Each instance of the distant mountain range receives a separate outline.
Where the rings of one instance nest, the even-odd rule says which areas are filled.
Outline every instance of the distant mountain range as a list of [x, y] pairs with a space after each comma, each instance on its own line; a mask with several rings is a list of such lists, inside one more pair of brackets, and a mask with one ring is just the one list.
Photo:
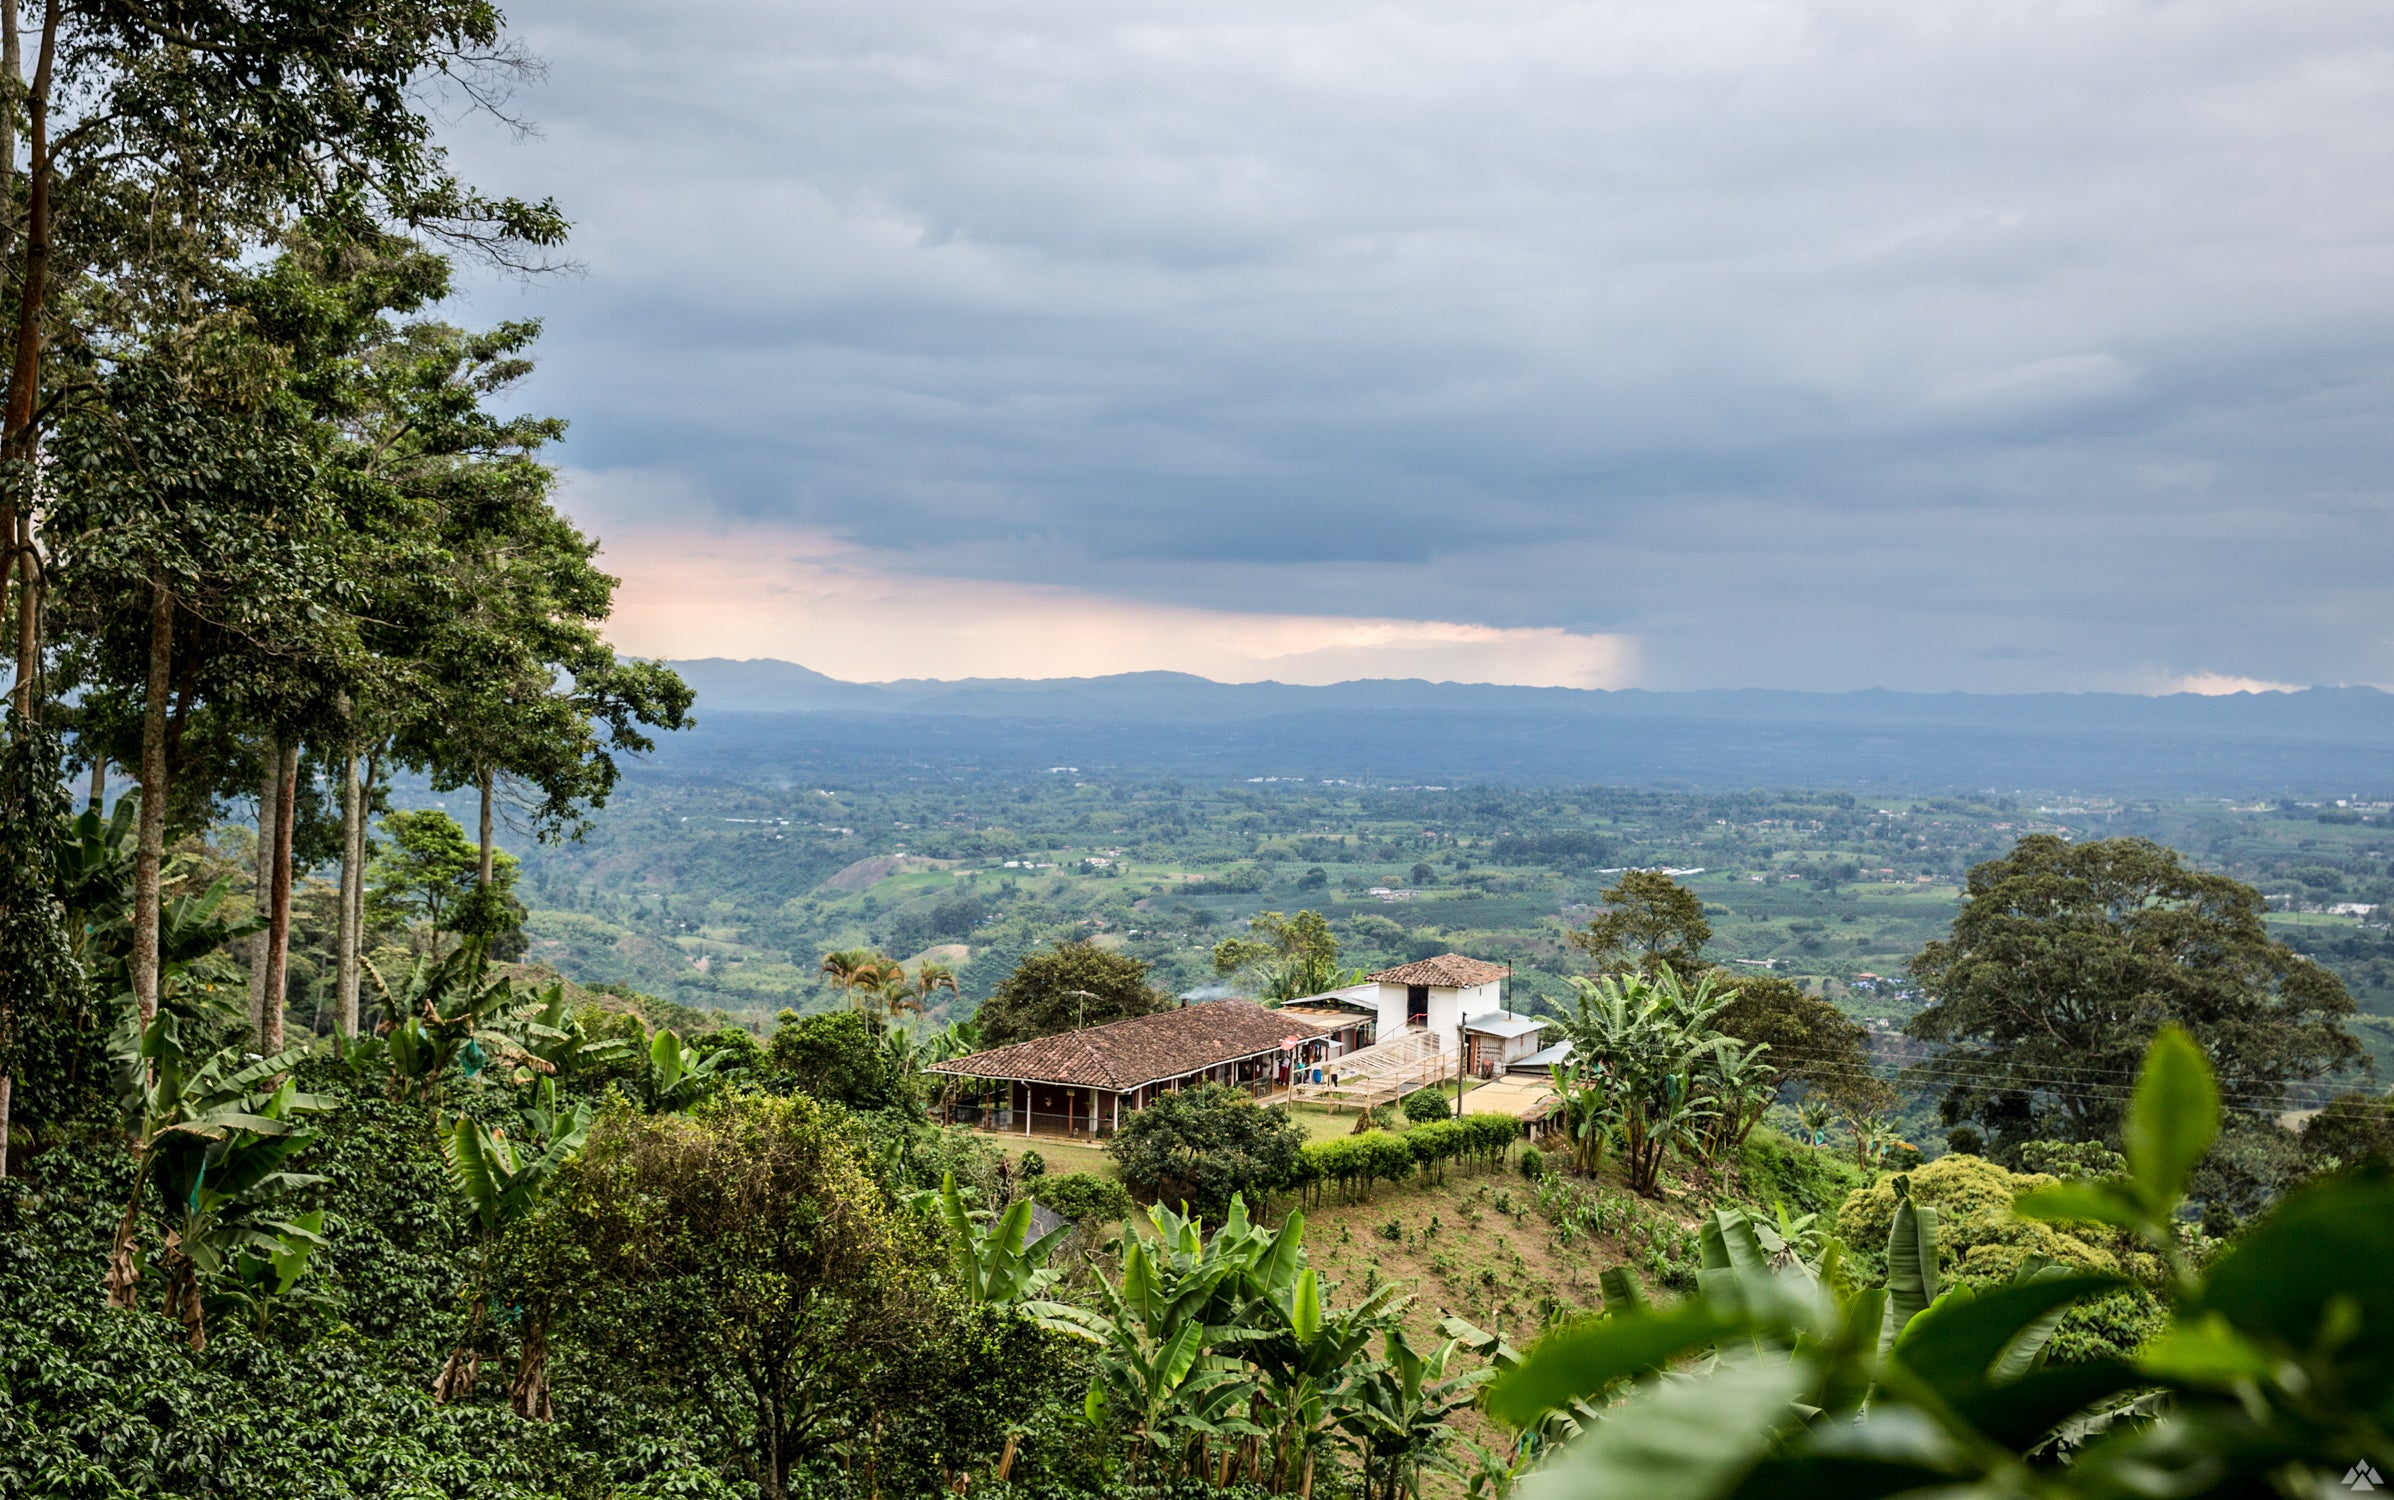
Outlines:
[[862, 775], [894, 768], [1011, 771], [1067, 764], [1091, 773], [1340, 778], [1378, 782], [1473, 781], [1720, 787], [1822, 785], [1914, 791], [2008, 789], [2142, 795], [2394, 796], [2394, 696], [2366, 687], [2232, 695], [1813, 693], [1761, 690], [1671, 692], [1583, 690], [1376, 680], [1321, 686], [1223, 683], [1161, 671], [1082, 679], [844, 682], [787, 661], [707, 659], [672, 663], [698, 689], [701, 729], [662, 752], [670, 763], [734, 773], [761, 762]]

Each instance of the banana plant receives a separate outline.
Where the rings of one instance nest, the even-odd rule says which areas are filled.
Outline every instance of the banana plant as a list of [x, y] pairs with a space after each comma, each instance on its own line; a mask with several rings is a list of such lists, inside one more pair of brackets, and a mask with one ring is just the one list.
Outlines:
[[[229, 876], [198, 892], [187, 891], [161, 904], [158, 933], [159, 1005], [191, 1020], [221, 1023], [238, 1019], [245, 1010], [237, 992], [242, 972], [223, 956], [228, 945], [265, 927], [262, 917], [232, 917], [223, 912], [233, 889]], [[121, 916], [92, 934], [93, 978], [97, 991], [121, 1009], [133, 1006], [130, 970], [129, 930]]]
[[518, 1057], [522, 1052], [519, 1036], [525, 1006], [506, 977], [487, 978], [484, 955], [470, 943], [438, 961], [419, 954], [396, 987], [368, 960], [365, 965], [379, 992], [386, 1018], [379, 1038], [343, 1049], [352, 1070], [387, 1069], [387, 1088], [393, 1098], [403, 1100], [427, 1094], [455, 1063], [471, 1078], [497, 1056]]
[[508, 1018], [506, 1026], [517, 1060], [515, 1080], [523, 1084], [537, 1078], [571, 1079], [631, 1056], [633, 1048], [622, 1038], [595, 1035], [570, 1004], [562, 982], [554, 982], [536, 993]]
[[182, 1042], [180, 1017], [162, 1008], [145, 1028], [130, 1014], [113, 1040], [118, 1086], [136, 1161], [135, 1180], [113, 1241], [106, 1279], [112, 1305], [137, 1306], [146, 1190], [158, 1193], [166, 1314], [181, 1323], [195, 1352], [207, 1345], [203, 1283], [219, 1278], [244, 1251], [269, 1258], [322, 1247], [320, 1221], [276, 1216], [275, 1205], [285, 1193], [323, 1181], [288, 1165], [315, 1137], [297, 1121], [329, 1111], [331, 1102], [299, 1091], [289, 1073], [308, 1055], [301, 1047], [249, 1062], [230, 1047], [196, 1060]]
[[128, 946], [135, 857], [131, 846], [139, 804], [137, 792], [119, 798], [108, 818], [89, 806], [66, 823], [63, 835], [53, 846], [55, 891], [71, 919], [71, 939], [88, 968], [96, 969], [103, 954], [119, 954]]
[[324, 1247], [325, 1210], [317, 1209], [288, 1217], [287, 1233], [277, 1236], [278, 1244], [245, 1244], [236, 1249], [226, 1269], [229, 1274], [221, 1288], [225, 1299], [247, 1311], [255, 1330], [262, 1333], [269, 1329], [274, 1308], [289, 1301], [308, 1299], [303, 1280], [316, 1251]]
[[1887, 1156], [1903, 1142], [1883, 1115], [1872, 1114], [1860, 1117], [1848, 1117], [1845, 1122], [1853, 1142], [1857, 1166], [1874, 1171], [1883, 1165]]
[[[1471, 1495], [1508, 1496], [1520, 1478], [1537, 1465], [1552, 1446], [1568, 1440], [1601, 1419], [1601, 1411], [1584, 1401], [1569, 1399], [1520, 1428], [1508, 1446], [1483, 1445], [1467, 1438], [1466, 1449], [1474, 1457], [1464, 1476]], [[1437, 1331], [1485, 1362], [1495, 1380], [1521, 1366], [1523, 1355], [1500, 1334], [1486, 1331], [1457, 1316], [1442, 1318]], [[1604, 1271], [1605, 1306], [1616, 1311], [1644, 1305], [1626, 1268], [1614, 1267]]]
[[1056, 1306], [1041, 1296], [1062, 1277], [1046, 1264], [1056, 1247], [1071, 1231], [1071, 1225], [1060, 1226], [1035, 1240], [1028, 1239], [1033, 1205], [1029, 1199], [1018, 1199], [999, 1214], [969, 1207], [952, 1172], [947, 1172], [938, 1191], [917, 1193], [911, 1201], [917, 1211], [935, 1215], [946, 1228], [952, 1266], [958, 1281], [975, 1301], [1001, 1308], [1019, 1308], [1034, 1321], [1057, 1332], [1078, 1333], [1078, 1325], [1056, 1319]]
[[933, 1063], [945, 1061], [981, 1050], [979, 1027], [970, 1019], [950, 1021], [927, 1037], [923, 1044], [923, 1052], [926, 1062]]
[[1303, 1229], [1303, 1216], [1293, 1211], [1276, 1236], [1273, 1254], [1255, 1264], [1248, 1276], [1249, 1300], [1243, 1319], [1255, 1330], [1238, 1346], [1262, 1377], [1254, 1412], [1270, 1443], [1266, 1480], [1275, 1492], [1309, 1488], [1312, 1467], [1347, 1408], [1347, 1379], [1375, 1338], [1395, 1329], [1408, 1302], [1395, 1282], [1380, 1284], [1355, 1306], [1336, 1310], [1327, 1305], [1324, 1285], [1314, 1267], [1298, 1265]]
[[1401, 1329], [1391, 1328], [1384, 1333], [1384, 1357], [1350, 1376], [1339, 1424], [1356, 1446], [1361, 1462], [1363, 1500], [1418, 1500], [1426, 1473], [1456, 1471], [1446, 1451], [1455, 1434], [1446, 1419], [1471, 1403], [1493, 1372], [1485, 1369], [1451, 1377], [1446, 1373], [1460, 1344], [1452, 1338], [1426, 1354], [1414, 1349]]
[[1097, 1310], [1056, 1305], [1051, 1315], [1057, 1327], [1096, 1345], [1100, 1356], [1084, 1409], [1092, 1425], [1126, 1431], [1134, 1447], [1134, 1480], [1205, 1475], [1213, 1444], [1263, 1435], [1245, 1413], [1256, 1383], [1245, 1362], [1226, 1351], [1256, 1333], [1232, 1321], [1241, 1307], [1242, 1276], [1274, 1250], [1278, 1236], [1247, 1219], [1242, 1201], [1234, 1198], [1230, 1218], [1209, 1240], [1200, 1222], [1159, 1205], [1147, 1211], [1152, 1237], [1127, 1229], [1122, 1239], [1120, 1282], [1096, 1278]]
[[1657, 963], [1655, 973], [1572, 981], [1578, 991], [1573, 1011], [1562, 1023], [1572, 1047], [1572, 1068], [1582, 1077], [1601, 1076], [1612, 1129], [1618, 1139], [1628, 1187], [1649, 1197], [1659, 1193], [1662, 1168], [1671, 1151], [1700, 1151], [1711, 1122], [1720, 1114], [1706, 1081], [1721, 1038], [1712, 1023], [1733, 996], [1712, 994], [1710, 975], [1688, 989], [1668, 965]]
[[[474, 1278], [467, 1292], [467, 1330], [446, 1361], [434, 1385], [435, 1403], [445, 1403], [471, 1391], [479, 1377], [492, 1271], [498, 1243], [509, 1228], [535, 1213], [559, 1172], [586, 1140], [592, 1117], [587, 1105], [574, 1105], [570, 1112], [549, 1117], [551, 1132], [544, 1144], [527, 1149], [472, 1117], [462, 1115], [443, 1133], [442, 1148], [454, 1187], [476, 1232], [478, 1248]], [[545, 1410], [545, 1381], [538, 1383], [533, 1402]], [[526, 1331], [527, 1352], [534, 1346], [534, 1334]], [[519, 1371], [518, 1389], [528, 1386], [524, 1375]]]
[[1706, 1081], [1715, 1114], [1703, 1137], [1702, 1150], [1707, 1160], [1718, 1162], [1743, 1145], [1777, 1096], [1777, 1068], [1762, 1059], [1768, 1043], [1747, 1047], [1728, 1037], [1719, 1037], [1713, 1042]]
[[714, 1093], [740, 1065], [734, 1054], [725, 1050], [706, 1054], [686, 1044], [673, 1030], [660, 1028], [650, 1039], [647, 1067], [641, 1085], [651, 1113], [679, 1113], [687, 1111]]
[[1582, 1174], [1593, 1176], [1603, 1168], [1616, 1110], [1603, 1074], [1580, 1074], [1562, 1065], [1554, 1065], [1550, 1072], [1560, 1118], [1571, 1147], [1572, 1167]]
[[2347, 1171], [2303, 1185], [2199, 1272], [2182, 1246], [2177, 1214], [2190, 1175], [2218, 1131], [2219, 1094], [2198, 1044], [2166, 1027], [2150, 1048], [2125, 1117], [2127, 1171], [2107, 1180], [2055, 1184], [2023, 1197], [2014, 1210], [2029, 1218], [2109, 1224], [2144, 1236], [2170, 1267], [2171, 1326], [2131, 1357], [2057, 1366], [2043, 1356], [2067, 1308], [2122, 1282], [2031, 1262], [2009, 1283], [1941, 1288], [1935, 1274], [1935, 1218], [1906, 1194], [1898, 1203], [1887, 1286], [1849, 1292], [1832, 1278], [1744, 1267], [1726, 1229], [1719, 1236], [1723, 1266], [1688, 1299], [1551, 1332], [1491, 1388], [1486, 1407], [1496, 1419], [1523, 1426], [1568, 1401], [1615, 1404], [1523, 1487], [1540, 1500], [1646, 1495], [1701, 1500], [1746, 1496], [2037, 1496], [2055, 1500], [2329, 1494], [2394, 1463], [2385, 1413], [2394, 1402], [2394, 1179], [2384, 1167]]

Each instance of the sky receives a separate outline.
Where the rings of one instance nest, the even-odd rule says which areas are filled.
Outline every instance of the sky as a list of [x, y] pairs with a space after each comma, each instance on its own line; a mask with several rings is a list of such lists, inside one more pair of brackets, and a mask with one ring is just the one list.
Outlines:
[[519, 399], [570, 420], [562, 498], [623, 579], [613, 637], [637, 654], [782, 657], [842, 677], [1068, 676], [1154, 668], [1303, 683], [1382, 675], [1596, 687], [2215, 692], [2394, 678], [2394, 8], [2377, 1], [1912, 0], [1423, 0], [914, 0], [888, 6], [797, 0], [516, 0], [509, 17], [548, 71], [516, 100], [535, 135], [459, 117], [448, 134], [459, 168], [481, 187], [554, 196], [576, 223], [572, 275], [476, 279], [457, 318], [542, 317], [542, 366]]

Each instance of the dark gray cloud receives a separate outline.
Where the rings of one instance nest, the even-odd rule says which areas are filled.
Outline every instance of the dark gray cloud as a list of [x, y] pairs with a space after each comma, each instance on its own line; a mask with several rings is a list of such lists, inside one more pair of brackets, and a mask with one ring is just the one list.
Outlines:
[[594, 524], [781, 525], [839, 538], [888, 572], [1067, 586], [1157, 603], [1632, 633], [1655, 685], [2151, 687], [2198, 672], [2280, 681], [2394, 681], [2389, 459], [2394, 457], [2394, 12], [2377, 3], [2004, 3], [1939, 8], [1898, 0], [1265, 4], [1254, 0], [915, 0], [907, 5], [539, 0], [511, 13], [552, 74], [526, 101], [544, 136], [523, 144], [465, 128], [459, 157], [483, 183], [556, 194], [578, 221], [579, 280], [477, 290], [476, 315], [546, 314], [548, 363], [531, 399], [570, 416]]

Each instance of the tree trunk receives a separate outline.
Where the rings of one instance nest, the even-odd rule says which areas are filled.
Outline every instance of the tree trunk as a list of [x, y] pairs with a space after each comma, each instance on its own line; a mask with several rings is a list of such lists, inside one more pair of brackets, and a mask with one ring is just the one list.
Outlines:
[[108, 760], [105, 755], [96, 755], [92, 763], [88, 803], [89, 808], [96, 813], [102, 809], [106, 787]]
[[261, 1051], [271, 1055], [282, 1050], [284, 1043], [293, 870], [292, 845], [299, 749], [295, 742], [281, 747], [278, 759], [276, 796], [278, 809], [273, 849], [263, 1029], [261, 1033]]
[[352, 1040], [357, 1035], [360, 971], [362, 863], [364, 846], [364, 800], [360, 772], [360, 757], [353, 745], [345, 754], [342, 804], [344, 835], [336, 951], [336, 1033]]
[[13, 1076], [0, 1074], [0, 1181], [8, 1176]]
[[485, 768], [478, 775], [480, 798], [479, 827], [479, 853], [477, 883], [478, 889], [487, 889], [492, 882], [494, 867], [494, 774]]
[[20, 511], [16, 518], [17, 563], [20, 574], [16, 671], [13, 706], [20, 718], [30, 720], [33, 710], [33, 692], [39, 661], [40, 592], [38, 562], [32, 538], [32, 519], [30, 511]]
[[[5, 412], [0, 417], [0, 457], [31, 462], [36, 458], [40, 361], [43, 345], [41, 322], [45, 309], [51, 234], [51, 162], [48, 135], [48, 109], [58, 30], [62, 19], [63, 0], [45, 0], [37, 67], [25, 98], [29, 177], [24, 224], [25, 241]], [[13, 23], [0, 48], [16, 42]], [[12, 66], [10, 78], [21, 77]], [[7, 19], [14, 21], [13, 4]]]
[[[271, 910], [274, 856], [280, 807], [281, 749], [271, 736], [264, 741], [257, 795], [257, 836], [254, 859], [254, 904], [259, 917], [267, 917]], [[271, 938], [267, 927], [262, 926], [250, 936], [250, 959], [248, 981], [248, 1015], [253, 1038], [264, 1038], [266, 1025], [266, 990]]]
[[135, 864], [130, 967], [135, 997], [144, 1026], [154, 1018], [159, 1000], [159, 956], [160, 884], [168, 792], [167, 749], [167, 710], [172, 659], [173, 597], [162, 581], [152, 581], [146, 700], [142, 728], [139, 816]]
[[528, 1420], [553, 1421], [553, 1407], [547, 1373], [549, 1348], [546, 1329], [547, 1317], [541, 1314], [526, 1317], [519, 1365], [510, 1392], [510, 1405], [518, 1416]]
[[[17, 0], [0, 0], [0, 75], [13, 89], [22, 78], [21, 33]], [[13, 180], [15, 173], [18, 148], [15, 101], [10, 98], [7, 109], [0, 109], [0, 201], [14, 201]]]
[[[16, 573], [13, 540], [16, 530], [16, 511], [4, 498], [0, 498], [0, 622], [8, 618], [13, 592], [12, 581]], [[24, 666], [21, 660], [15, 665], [19, 675], [24, 675]]]
[[[370, 861], [370, 823], [379, 763], [378, 751], [369, 751], [365, 758], [359, 799], [361, 814], [357, 836], [358, 862], [360, 866], [360, 879], [353, 893], [354, 924], [357, 934], [357, 968], [363, 969], [362, 955], [365, 932], [363, 912], [365, 899], [363, 872]], [[352, 974], [352, 1011], [358, 1010], [355, 993], [360, 987], [360, 977]]]

